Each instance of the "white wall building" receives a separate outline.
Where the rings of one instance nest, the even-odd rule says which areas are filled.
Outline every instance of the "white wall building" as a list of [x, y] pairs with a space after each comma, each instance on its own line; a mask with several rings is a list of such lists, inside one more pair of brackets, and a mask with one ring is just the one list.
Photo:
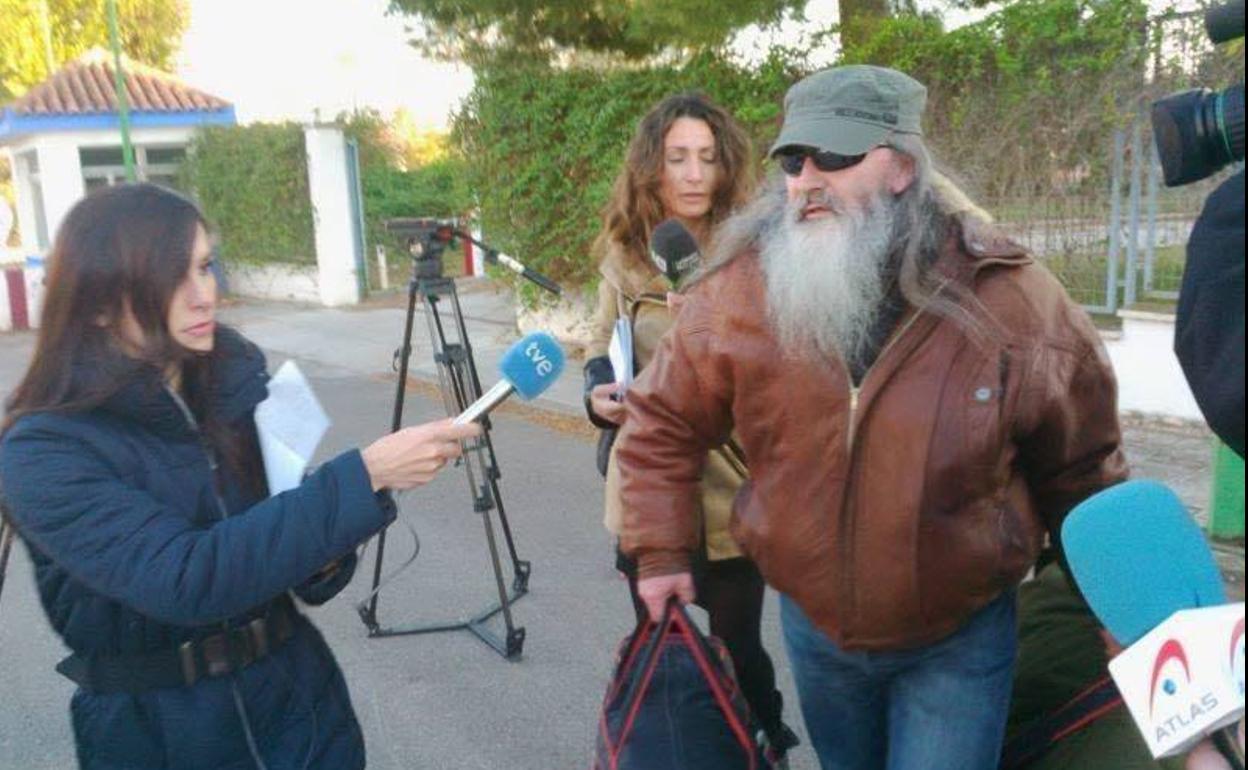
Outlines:
[[[20, 259], [44, 254], [62, 219], [75, 202], [92, 190], [124, 180], [125, 175], [111, 55], [97, 48], [68, 65], [0, 111], [0, 149], [12, 163], [17, 204], [17, 220], [21, 235]], [[196, 127], [235, 124], [234, 107], [226, 101], [183, 84], [175, 77], [138, 63], [123, 60], [131, 136], [138, 179], [158, 183], [171, 183]]]

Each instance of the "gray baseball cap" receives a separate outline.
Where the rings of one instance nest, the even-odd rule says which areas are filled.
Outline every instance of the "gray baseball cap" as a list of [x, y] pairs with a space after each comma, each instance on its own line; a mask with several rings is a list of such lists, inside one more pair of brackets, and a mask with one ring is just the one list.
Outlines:
[[921, 117], [926, 101], [926, 88], [916, 80], [895, 70], [869, 65], [852, 65], [828, 69], [807, 77], [790, 88], [785, 99], [784, 121], [780, 134], [769, 153], [771, 157], [787, 147], [804, 146], [846, 155], [859, 155], [886, 142], [895, 133], [922, 135]]

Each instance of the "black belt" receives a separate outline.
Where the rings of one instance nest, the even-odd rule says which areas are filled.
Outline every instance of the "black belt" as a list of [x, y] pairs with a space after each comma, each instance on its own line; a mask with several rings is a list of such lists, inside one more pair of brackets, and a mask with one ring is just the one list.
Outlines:
[[139, 654], [103, 655], [71, 655], [57, 664], [56, 670], [88, 691], [100, 693], [123, 692], [138, 693], [156, 689], [194, 686], [200, 679], [224, 676], [240, 670], [273, 652], [293, 635], [297, 613], [288, 599], [280, 599], [272, 603], [264, 615], [245, 624], [201, 639], [188, 641], [175, 648]]

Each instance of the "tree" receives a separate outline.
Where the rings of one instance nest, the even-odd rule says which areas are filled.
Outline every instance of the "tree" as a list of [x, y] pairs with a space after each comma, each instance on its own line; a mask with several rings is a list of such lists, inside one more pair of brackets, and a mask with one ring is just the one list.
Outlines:
[[839, 0], [840, 31], [842, 48], [851, 48], [870, 40], [880, 22], [890, 17], [891, 10], [889, 0]]
[[647, 58], [668, 49], [695, 50], [720, 46], [738, 30], [751, 24], [773, 24], [789, 12], [801, 12], [807, 0], [391, 0], [391, 11], [415, 15], [426, 24], [426, 36], [422, 42], [426, 50], [446, 58], [476, 61], [507, 55], [544, 59], [565, 51], [591, 52], [634, 60]]
[[[110, 44], [105, 0], [0, 0], [0, 28], [5, 31], [0, 37], [0, 103], [18, 97], [50, 75], [45, 50], [45, 29], [50, 31], [53, 70], [94, 47], [106, 47]], [[132, 59], [163, 69], [172, 69], [173, 59], [189, 20], [188, 0], [117, 0], [119, 34], [122, 51]]]

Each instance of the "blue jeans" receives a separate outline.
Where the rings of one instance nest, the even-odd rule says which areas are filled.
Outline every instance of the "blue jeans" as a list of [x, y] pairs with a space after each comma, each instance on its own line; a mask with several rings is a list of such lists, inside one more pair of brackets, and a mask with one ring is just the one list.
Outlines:
[[929, 646], [905, 651], [844, 652], [813, 625], [798, 606], [782, 594], [780, 619], [808, 733], [823, 770], [995, 770], [998, 766], [1010, 698], [1017, 643], [1015, 592], [1010, 590], [971, 617], [964, 626], [950, 636]]

